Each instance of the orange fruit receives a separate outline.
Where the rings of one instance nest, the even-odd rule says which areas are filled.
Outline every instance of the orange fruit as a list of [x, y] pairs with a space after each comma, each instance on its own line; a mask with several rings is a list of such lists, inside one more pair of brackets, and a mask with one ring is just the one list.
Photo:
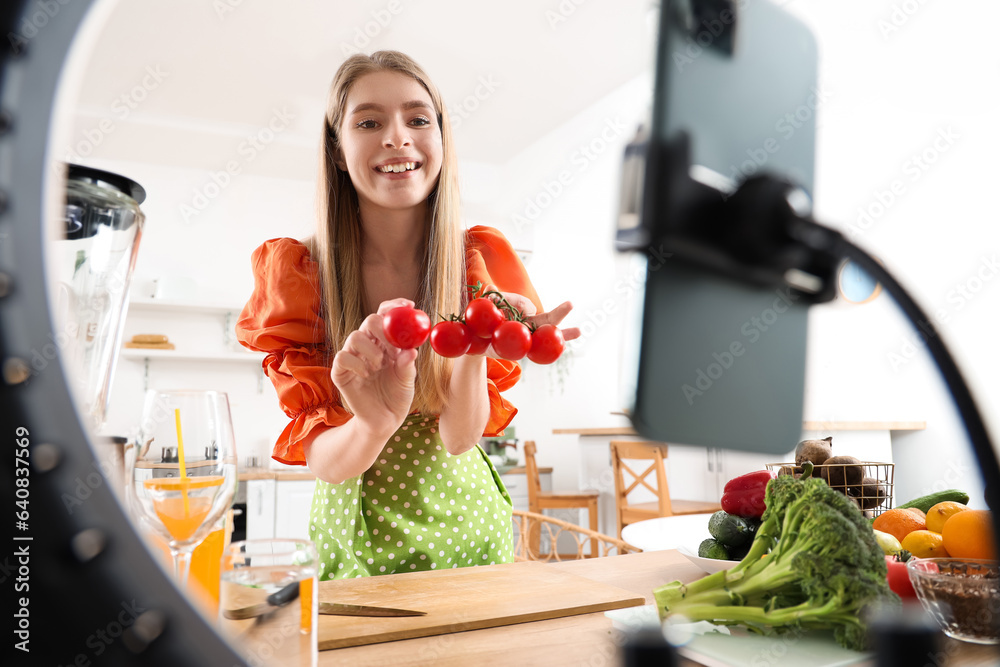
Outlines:
[[914, 513], [922, 519], [926, 521], [926, 515], [921, 509], [914, 507], [909, 508], [904, 508], [908, 511]]
[[953, 515], [945, 522], [942, 532], [944, 547], [952, 557], [961, 558], [986, 559], [997, 559], [997, 545], [992, 526], [992, 516], [990, 512], [985, 510], [967, 510]]
[[916, 530], [911, 532], [902, 540], [901, 544], [902, 548], [908, 551], [914, 556], [920, 558], [929, 558], [948, 557], [949, 555], [943, 544], [943, 538], [940, 534], [927, 530]]
[[951, 501], [946, 501], [937, 504], [930, 508], [926, 517], [927, 530], [937, 533], [941, 533], [945, 523], [953, 514], [970, 509], [966, 505]]
[[920, 514], [904, 509], [895, 508], [886, 511], [875, 518], [871, 528], [893, 535], [901, 543], [908, 534], [916, 530], [926, 530], [926, 523]]

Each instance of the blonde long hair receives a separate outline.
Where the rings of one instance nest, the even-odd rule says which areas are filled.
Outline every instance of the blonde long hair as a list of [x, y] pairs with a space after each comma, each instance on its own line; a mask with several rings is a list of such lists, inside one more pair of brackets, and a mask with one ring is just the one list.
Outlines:
[[[426, 89], [435, 108], [442, 137], [442, 163], [438, 182], [428, 199], [429, 223], [426, 227], [421, 282], [418, 289], [417, 306], [435, 319], [437, 314], [459, 313], [465, 301], [465, 248], [459, 208], [457, 162], [447, 110], [438, 91], [426, 74], [411, 58], [397, 51], [377, 51], [368, 56], [357, 54], [347, 59], [338, 70], [330, 87], [324, 122], [318, 196], [318, 230], [308, 244], [313, 258], [318, 264], [327, 337], [331, 356], [344, 345], [348, 335], [359, 328], [367, 314], [364, 284], [362, 278], [362, 235], [358, 196], [348, 173], [337, 166], [339, 151], [338, 133], [345, 114], [348, 94], [355, 81], [372, 72], [391, 71], [412, 77]], [[417, 375], [412, 411], [440, 414], [447, 393], [452, 365], [449, 359], [422, 350], [416, 361]]]

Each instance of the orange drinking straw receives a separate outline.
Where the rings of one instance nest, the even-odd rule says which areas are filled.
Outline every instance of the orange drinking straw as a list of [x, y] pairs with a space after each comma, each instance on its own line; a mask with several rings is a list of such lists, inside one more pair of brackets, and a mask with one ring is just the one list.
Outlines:
[[179, 408], [175, 408], [175, 421], [178, 444], [178, 457], [181, 479], [183, 480], [182, 485], [182, 492], [184, 512], [185, 517], [190, 516], [189, 500], [186, 487], [187, 479], [181, 423]]

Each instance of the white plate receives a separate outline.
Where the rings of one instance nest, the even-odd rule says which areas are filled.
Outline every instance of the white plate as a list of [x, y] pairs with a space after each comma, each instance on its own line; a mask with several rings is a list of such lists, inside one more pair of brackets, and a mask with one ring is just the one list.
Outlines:
[[677, 551], [694, 564], [709, 574], [723, 570], [727, 570], [737, 565], [740, 561], [723, 560], [706, 558], [700, 557], [685, 546], [682, 545], [677, 547]]
[[759, 667], [764, 665], [778, 667], [845, 667], [859, 665], [872, 665], [872, 654], [858, 652], [841, 647], [834, 639], [832, 632], [814, 631], [799, 635], [793, 634], [770, 636], [761, 636], [733, 627], [731, 636], [715, 633], [700, 635], [678, 649], [681, 655], [709, 667]]
[[708, 525], [712, 512], [703, 514], [683, 515], [657, 518], [638, 522], [625, 526], [622, 531], [623, 540], [646, 551], [657, 551], [675, 549], [683, 545], [698, 544], [709, 536]]

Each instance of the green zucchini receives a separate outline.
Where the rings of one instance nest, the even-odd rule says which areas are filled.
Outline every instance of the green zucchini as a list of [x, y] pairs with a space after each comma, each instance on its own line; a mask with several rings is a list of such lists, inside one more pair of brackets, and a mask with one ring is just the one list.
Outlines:
[[941, 502], [949, 501], [967, 505], [970, 499], [969, 495], [962, 491], [955, 489], [951, 489], [930, 494], [910, 501], [897, 507], [900, 509], [917, 508], [926, 513], [935, 505]]

